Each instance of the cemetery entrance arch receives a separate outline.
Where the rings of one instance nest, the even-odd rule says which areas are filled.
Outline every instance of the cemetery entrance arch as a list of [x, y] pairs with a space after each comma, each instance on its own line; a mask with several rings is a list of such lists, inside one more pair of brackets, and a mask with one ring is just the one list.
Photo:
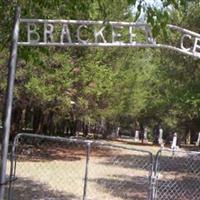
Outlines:
[[[57, 20], [35, 19], [24, 19], [20, 18], [20, 9], [18, 6], [16, 9], [14, 26], [13, 30], [10, 57], [8, 68], [7, 91], [6, 95], [5, 116], [3, 124], [2, 154], [1, 170], [0, 177], [0, 200], [3, 200], [6, 181], [6, 168], [11, 121], [13, 94], [18, 46], [60, 46], [62, 47], [67, 46], [104, 47], [123, 47], [156, 48], [163, 48], [173, 50], [183, 54], [192, 56], [200, 59], [200, 34], [188, 30], [172, 25], [168, 25], [169, 30], [180, 32], [180, 44], [178, 47], [165, 44], [158, 44], [152, 35], [151, 28], [148, 24], [143, 23], [121, 22], [99, 21], [71, 20]], [[24, 25], [27, 36], [26, 41], [19, 41], [19, 31]], [[86, 38], [81, 35], [82, 31], [87, 32], [87, 30], [93, 30], [93, 38]], [[138, 29], [144, 33], [144, 41], [138, 41], [136, 31]], [[71, 26], [75, 26], [76, 32], [76, 37], [72, 36], [70, 28]], [[127, 37], [122, 36], [121, 30], [127, 32]], [[193, 45], [188, 46], [187, 41]], [[38, 31], [39, 27], [42, 29]]]

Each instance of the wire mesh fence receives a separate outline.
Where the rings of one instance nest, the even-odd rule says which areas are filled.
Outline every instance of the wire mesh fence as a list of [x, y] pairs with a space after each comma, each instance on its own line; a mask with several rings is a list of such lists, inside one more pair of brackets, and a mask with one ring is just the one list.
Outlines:
[[200, 153], [179, 151], [164, 150], [160, 150], [154, 158], [150, 152], [110, 143], [53, 137], [42, 136], [27, 134], [18, 135], [8, 160], [8, 171], [7, 173], [8, 179], [15, 180], [8, 183], [5, 200], [27, 200], [31, 199], [36, 200], [80, 200], [78, 199], [89, 200], [152, 200], [200, 200]]
[[18, 138], [15, 153], [16, 163], [16, 167], [13, 168], [13, 173], [17, 179], [12, 186], [12, 193], [11, 198], [12, 200], [37, 199], [57, 199], [61, 200], [68, 199], [82, 199], [83, 194], [84, 182], [85, 168], [87, 147], [87, 143], [59, 138], [38, 137], [26, 136], [22, 136]]
[[200, 153], [194, 152], [188, 152], [177, 150], [176, 151], [170, 150], [162, 150], [157, 153], [156, 169], [155, 170], [156, 174], [155, 195], [154, 199], [159, 200], [200, 200]]
[[[90, 162], [89, 166], [88, 181], [88, 199], [105, 199], [120, 200], [124, 199], [129, 200], [133, 199], [142, 200], [147, 200], [150, 196], [150, 192], [149, 188], [152, 169], [152, 156], [149, 152], [111, 145], [102, 144], [98, 143], [93, 143], [91, 146]], [[97, 156], [95, 153], [103, 150], [104, 152], [101, 156]]]
[[10, 192], [10, 196], [5, 199], [14, 200], [37, 199], [62, 200], [71, 199], [75, 200], [82, 199], [88, 200], [93, 199], [97, 200], [108, 199], [118, 200], [127, 199], [133, 199], [144, 200], [149, 198], [150, 194], [149, 186], [152, 169], [152, 154], [148, 152], [99, 142], [94, 142], [81, 140], [40, 136], [32, 135], [22, 135], [18, 137], [13, 157], [13, 166], [12, 174], [16, 179], [12, 184]]

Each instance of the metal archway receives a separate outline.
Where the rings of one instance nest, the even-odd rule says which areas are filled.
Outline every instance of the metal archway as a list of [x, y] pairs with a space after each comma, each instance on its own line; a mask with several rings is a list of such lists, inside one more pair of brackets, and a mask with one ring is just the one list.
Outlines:
[[[163, 48], [173, 50], [186, 55], [189, 55], [195, 58], [200, 58], [200, 34], [188, 30], [172, 25], [168, 25], [168, 29], [181, 33], [180, 42], [180, 46], [178, 47], [165, 44], [158, 44], [152, 35], [151, 28], [148, 24], [141, 23], [98, 21], [72, 20], [56, 20], [34, 19], [20, 19], [20, 7], [16, 8], [14, 25], [12, 37], [10, 56], [8, 67], [8, 74], [6, 95], [5, 116], [3, 124], [2, 153], [1, 157], [0, 180], [0, 200], [3, 200], [6, 182], [6, 167], [8, 151], [8, 146], [10, 133], [13, 95], [14, 83], [16, 67], [17, 53], [18, 46], [22, 45], [25, 46], [64, 46], [107, 47], [126, 47], [149, 48]], [[26, 24], [27, 41], [19, 41], [19, 34], [20, 24]], [[81, 31], [87, 31], [89, 26], [93, 28], [93, 40], [82, 38]], [[145, 40], [140, 42], [136, 42], [136, 33], [133, 31], [138, 29], [143, 31]], [[76, 32], [76, 39], [71, 37], [69, 25], [74, 25], [77, 27]], [[43, 24], [43, 37], [37, 31], [37, 24]], [[60, 28], [60, 35], [55, 38], [54, 34], [55, 24]], [[126, 41], [122, 41], [122, 37], [121, 30], [125, 30], [128, 34]], [[111, 32], [106, 34], [110, 34], [110, 40], [107, 39], [104, 34], [108, 25], [110, 28]], [[186, 46], [188, 41], [194, 45], [191, 46]]]

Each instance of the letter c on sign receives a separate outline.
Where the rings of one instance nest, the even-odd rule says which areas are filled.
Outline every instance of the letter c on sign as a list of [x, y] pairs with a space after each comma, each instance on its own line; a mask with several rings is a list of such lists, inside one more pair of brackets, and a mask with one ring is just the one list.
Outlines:
[[192, 50], [190, 49], [192, 48], [185, 48], [184, 45], [184, 40], [186, 37], [190, 39], [192, 38], [192, 36], [188, 34], [183, 34], [181, 38], [181, 49], [188, 51]]
[[77, 35], [78, 41], [84, 44], [87, 44], [89, 40], [82, 40], [80, 36], [80, 30], [83, 28], [87, 29], [88, 27], [85, 25], [80, 25], [77, 30]]

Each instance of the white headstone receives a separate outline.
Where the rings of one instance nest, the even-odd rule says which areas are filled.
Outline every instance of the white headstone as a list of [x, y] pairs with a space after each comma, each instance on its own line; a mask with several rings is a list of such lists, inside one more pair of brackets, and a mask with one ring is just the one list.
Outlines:
[[171, 144], [171, 149], [176, 149], [177, 147], [177, 133], [175, 132], [173, 137], [172, 146]]
[[146, 142], [148, 142], [148, 136], [147, 138], [148, 130], [147, 128], [144, 128], [144, 142], [148, 143]]
[[120, 127], [117, 127], [116, 133], [116, 137], [119, 137], [120, 135]]
[[136, 129], [135, 134], [134, 141], [137, 142], [139, 142], [139, 131], [137, 130]]
[[200, 144], [200, 133], [199, 131], [198, 138], [196, 144], [196, 146], [199, 146]]
[[158, 142], [160, 146], [163, 146], [164, 142], [163, 144], [163, 129], [161, 128], [159, 128], [159, 135]]

